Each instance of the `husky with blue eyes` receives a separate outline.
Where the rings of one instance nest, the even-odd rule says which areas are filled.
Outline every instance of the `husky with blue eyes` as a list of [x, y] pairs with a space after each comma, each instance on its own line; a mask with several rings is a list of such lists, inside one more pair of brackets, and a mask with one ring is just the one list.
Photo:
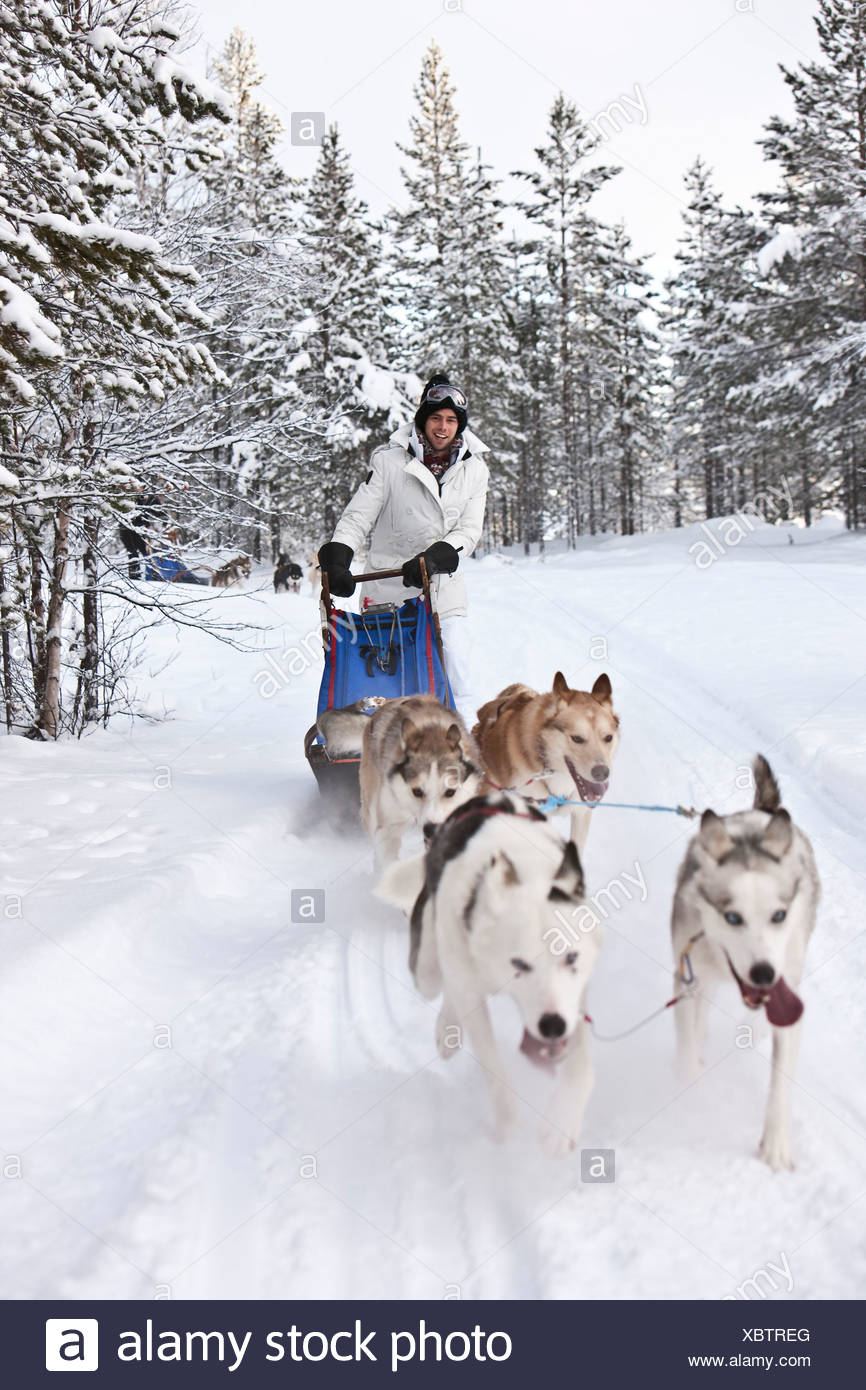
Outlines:
[[[699, 1052], [705, 1026], [707, 1004], [719, 982], [736, 983], [745, 1004], [753, 1010], [764, 1009], [772, 1030], [772, 1072], [759, 1155], [773, 1170], [792, 1168], [790, 1087], [798, 1053], [803, 1005], [798, 993], [808, 941], [814, 927], [820, 884], [810, 843], [782, 807], [778, 785], [766, 760], [759, 754], [753, 763], [755, 791], [753, 809], [721, 817], [705, 810], [698, 835], [691, 841], [677, 881], [672, 918], [673, 949], [676, 961], [675, 989], [681, 997], [674, 1010], [677, 1028], [679, 1070], [684, 1081], [696, 1080], [700, 1070]], [[697, 979], [691, 989], [685, 982], [692, 971]]]
[[[509, 1082], [488, 1012], [487, 999], [496, 994], [509, 995], [518, 1006], [524, 1028], [520, 1049], [527, 1058], [552, 1072], [555, 1079], [540, 1138], [551, 1157], [566, 1154], [576, 1145], [593, 1080], [588, 1023], [584, 1011], [587, 985], [602, 945], [602, 930], [594, 913], [579, 911], [584, 900], [584, 877], [575, 843], [564, 840], [537, 810], [516, 794], [502, 793], [470, 799], [433, 831], [426, 856], [397, 863], [388, 870], [377, 892], [411, 915], [410, 967], [420, 994], [429, 999], [443, 996], [436, 1028], [437, 1049], [446, 1060], [464, 1044], [481, 1066], [493, 1101], [498, 1137], [503, 1137], [514, 1119], [513, 1085]], [[574, 922], [584, 919], [589, 923], [578, 929]]]

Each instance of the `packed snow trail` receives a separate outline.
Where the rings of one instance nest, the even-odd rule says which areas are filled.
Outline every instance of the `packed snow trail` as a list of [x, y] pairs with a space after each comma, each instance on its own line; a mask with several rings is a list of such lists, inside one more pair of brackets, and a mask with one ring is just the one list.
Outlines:
[[[793, 815], [813, 840], [824, 889], [818, 927], [806, 962], [804, 1047], [794, 1090], [795, 1173], [775, 1176], [755, 1159], [768, 1077], [768, 1045], [742, 1046], [754, 1021], [730, 990], [713, 1011], [705, 1076], [684, 1092], [673, 1079], [673, 1021], [665, 1014], [623, 1042], [594, 1044], [597, 1077], [581, 1147], [616, 1149], [616, 1182], [582, 1183], [579, 1156], [548, 1162], [535, 1140], [546, 1083], [517, 1053], [520, 1025], [507, 1000], [494, 1006], [495, 1022], [521, 1098], [521, 1127], [504, 1146], [493, 1142], [486, 1085], [471, 1055], [441, 1062], [432, 1043], [436, 1008], [415, 994], [406, 965], [406, 923], [372, 896], [371, 854], [360, 833], [335, 837], [325, 822], [301, 741], [314, 713], [319, 675], [314, 599], [255, 591], [268, 576], [212, 600], [250, 625], [257, 650], [242, 654], [195, 632], [152, 634], [141, 698], [171, 718], [48, 747], [13, 738], [1, 744], [0, 901], [4, 939], [0, 1024], [4, 1057], [0, 1133], [5, 1297], [724, 1297], [785, 1252], [796, 1297], [852, 1297], [864, 1292], [863, 1208], [866, 1191], [866, 1100], [863, 1080], [864, 858], [857, 814], [866, 786], [863, 710], [866, 541], [825, 527], [813, 534], [766, 527], [703, 571], [693, 561], [697, 532], [589, 542], [576, 554], [473, 562], [469, 574], [479, 702], [516, 679], [546, 688], [558, 667], [579, 687], [607, 669], [624, 731], [610, 798], [735, 809], [749, 803], [742, 772], [758, 749], [769, 756]], [[606, 943], [589, 1002], [601, 1033], [622, 1030], [670, 996], [668, 920], [674, 876], [693, 826], [677, 817], [608, 809], [595, 813], [585, 856], [590, 894], [639, 869], [647, 890], [607, 911]], [[324, 889], [324, 923], [291, 922], [291, 890]], [[314, 657], [294, 676], [284, 654], [304, 639]]]

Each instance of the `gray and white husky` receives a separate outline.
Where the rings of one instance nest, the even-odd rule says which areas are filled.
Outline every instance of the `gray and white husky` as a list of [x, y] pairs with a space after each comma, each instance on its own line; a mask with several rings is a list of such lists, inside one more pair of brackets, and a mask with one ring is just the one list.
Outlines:
[[675, 991], [682, 997], [675, 1007], [679, 1066], [683, 1080], [694, 1080], [700, 1069], [699, 1052], [705, 1027], [707, 1003], [718, 982], [735, 982], [746, 1005], [755, 1010], [763, 1007], [772, 1029], [772, 1071], [759, 1156], [774, 1170], [792, 1167], [790, 1086], [799, 1047], [803, 1005], [797, 994], [808, 941], [814, 926], [820, 885], [810, 843], [782, 807], [778, 785], [766, 760], [759, 754], [754, 761], [755, 792], [753, 809], [721, 817], [705, 810], [698, 835], [691, 841], [678, 876], [672, 915], [673, 948], [677, 963], [687, 954], [697, 979], [690, 991], [685, 985], [679, 964], [675, 976]]
[[482, 774], [476, 748], [459, 713], [446, 708], [433, 695], [415, 695], [389, 700], [365, 720], [360, 768], [361, 820], [374, 845], [375, 867], [379, 869], [398, 857], [403, 835], [413, 824], [421, 828], [435, 826], [478, 791]]
[[517, 795], [504, 793], [474, 798], [450, 816], [434, 833], [426, 855], [392, 865], [376, 891], [411, 915], [410, 967], [420, 994], [429, 999], [443, 995], [435, 1033], [440, 1056], [451, 1058], [465, 1037], [486, 1078], [494, 1108], [498, 1137], [502, 1137], [514, 1118], [513, 1093], [492, 1028], [486, 1000], [497, 993], [510, 996], [518, 1006], [523, 1021], [522, 1053], [554, 1072], [556, 1077], [540, 1138], [551, 1156], [562, 1156], [576, 1145], [593, 1080], [588, 1023], [583, 1012], [586, 988], [603, 940], [598, 921], [576, 939], [564, 926], [563, 908], [573, 915], [584, 896], [584, 879], [576, 844], [564, 840], [544, 817]]

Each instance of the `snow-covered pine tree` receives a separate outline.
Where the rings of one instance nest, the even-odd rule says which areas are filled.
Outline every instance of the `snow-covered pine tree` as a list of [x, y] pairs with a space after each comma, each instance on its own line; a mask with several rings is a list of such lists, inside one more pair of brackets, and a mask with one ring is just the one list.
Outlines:
[[529, 184], [532, 195], [516, 204], [527, 218], [543, 231], [536, 244], [537, 261], [546, 273], [547, 309], [551, 319], [551, 337], [555, 343], [553, 399], [556, 405], [552, 437], [545, 441], [545, 452], [551, 461], [549, 481], [558, 490], [565, 513], [564, 533], [571, 545], [587, 524], [586, 446], [582, 439], [587, 414], [580, 404], [589, 397], [595, 382], [591, 335], [586, 332], [593, 319], [584, 302], [599, 278], [600, 226], [589, 210], [590, 198], [619, 170], [615, 166], [585, 164], [600, 141], [587, 128], [573, 103], [560, 93], [551, 108], [546, 143], [535, 150], [539, 168], [515, 173]]
[[751, 211], [725, 209], [713, 188], [710, 169], [699, 158], [684, 177], [689, 201], [677, 254], [680, 270], [666, 282], [667, 300], [662, 318], [665, 343], [671, 366], [669, 445], [675, 466], [675, 509], [680, 519], [728, 514], [748, 505], [772, 520], [789, 513], [791, 462], [799, 452], [804, 427], [791, 386], [768, 393], [763, 384], [767, 371], [786, 379], [795, 351], [780, 322], [780, 292], [760, 271], [761, 251], [771, 233]]
[[636, 256], [621, 222], [603, 236], [603, 281], [594, 297], [593, 336], [598, 344], [598, 377], [605, 391], [597, 397], [597, 453], [587, 460], [591, 529], [616, 529], [627, 536], [643, 529], [648, 514], [657, 520], [668, 488], [661, 457], [661, 402], [664, 382], [658, 337], [650, 321], [653, 304], [652, 277], [646, 267], [647, 257]]
[[297, 332], [306, 273], [299, 241], [302, 184], [285, 173], [276, 154], [283, 129], [278, 118], [256, 97], [263, 80], [252, 36], [236, 27], [214, 64], [214, 75], [230, 99], [231, 122], [211, 130], [212, 158], [193, 182], [191, 220], [197, 244], [194, 259], [205, 286], [201, 299], [214, 321], [213, 353], [227, 383], [213, 403], [221, 415], [222, 442], [213, 451], [213, 484], [227, 498], [221, 524], [214, 540], [219, 545], [247, 547], [260, 559], [263, 528], [273, 555], [285, 544], [295, 547], [306, 539], [305, 454], [322, 446], [322, 430], [314, 423], [315, 404], [297, 378], [301, 360]]
[[503, 203], [498, 191], [500, 181], [493, 179], [479, 148], [474, 162], [466, 166], [457, 251], [457, 279], [451, 288], [451, 301], [458, 311], [457, 339], [445, 360], [470, 399], [472, 426], [492, 450], [492, 492], [501, 494], [508, 519], [506, 528], [509, 543], [517, 538], [518, 516], [516, 493], [523, 449], [522, 419], [527, 386], [520, 367], [512, 286], [512, 255], [503, 236]]
[[517, 390], [515, 397], [517, 460], [514, 485], [518, 536], [527, 554], [534, 543], [543, 554], [548, 524], [557, 501], [548, 481], [552, 461], [548, 456], [551, 442], [555, 437], [555, 344], [551, 339], [552, 319], [550, 313], [546, 270], [538, 264], [536, 244], [520, 242], [515, 236], [511, 244], [512, 277], [508, 300], [517, 343]]
[[717, 413], [722, 440], [716, 452], [718, 463], [716, 482], [719, 511], [732, 512], [745, 507], [764, 516], [769, 521], [788, 518], [794, 505], [792, 462], [798, 455], [805, 425], [790, 393], [775, 396], [775, 407], [769, 410], [760, 383], [769, 362], [780, 368], [783, 355], [790, 356], [790, 347], [777, 337], [777, 296], [760, 268], [761, 252], [771, 233], [757, 214], [739, 208], [721, 211], [710, 270], [715, 291], [702, 328], [707, 370], [712, 374], [712, 404]]
[[397, 144], [407, 163], [401, 168], [409, 206], [390, 217], [392, 252], [388, 275], [402, 316], [401, 366], [426, 378], [435, 369], [446, 369], [469, 396], [472, 426], [491, 448], [494, 472], [493, 489], [509, 489], [509, 476], [517, 465], [514, 447], [519, 376], [516, 339], [508, 302], [510, 277], [509, 252], [502, 236], [502, 201], [479, 149], [474, 160], [460, 133], [454, 91], [441, 50], [434, 40], [424, 56], [419, 80], [413, 90], [417, 106], [410, 119], [410, 144]]
[[413, 89], [417, 107], [409, 119], [411, 143], [397, 146], [408, 162], [400, 168], [407, 196], [407, 208], [394, 212], [390, 221], [395, 253], [390, 273], [395, 294], [403, 312], [405, 366], [413, 368], [423, 377], [446, 364], [450, 367], [460, 338], [460, 314], [458, 309], [460, 253], [463, 243], [460, 220], [465, 211], [467, 145], [460, 134], [452, 84], [440, 48], [433, 40], [423, 59], [419, 80]]
[[290, 238], [296, 230], [300, 183], [286, 175], [275, 153], [284, 127], [279, 119], [255, 94], [264, 81], [253, 38], [240, 27], [235, 27], [213, 65], [213, 75], [231, 101], [231, 121], [208, 132], [218, 145], [219, 157], [204, 170], [204, 180], [213, 205], [220, 200], [234, 217], [238, 231], [252, 229], [263, 237]]
[[[801, 423], [794, 461], [798, 473], [797, 504], [807, 521], [821, 504], [843, 505], [849, 527], [866, 527], [866, 452], [862, 426], [866, 408], [866, 37], [866, 0], [818, 0], [816, 21], [822, 60], [802, 63], [796, 70], [781, 69], [795, 106], [793, 119], [774, 118], [762, 143], [765, 155], [782, 174], [782, 188], [760, 198], [777, 232], [761, 253], [760, 264], [776, 294], [770, 336], [779, 346], [776, 357], [768, 359], [756, 389], [765, 410], [798, 417]], [[821, 474], [829, 467], [831, 475], [822, 481]]]
[[307, 482], [306, 490], [313, 513], [314, 537], [327, 537], [358, 481], [362, 465], [372, 449], [411, 415], [418, 384], [412, 374], [396, 369], [388, 354], [392, 339], [390, 290], [382, 265], [381, 242], [363, 201], [355, 193], [353, 172], [336, 124], [326, 131], [317, 164], [305, 193], [300, 235], [307, 273], [296, 332], [299, 351], [297, 381], [311, 399], [325, 444], [303, 458], [308, 480], [315, 477], [314, 488]]
[[[133, 0], [94, 0], [85, 7], [50, 0], [20, 0], [14, 7], [0, 2], [0, 73], [4, 102], [0, 155], [5, 175], [0, 192], [0, 389], [10, 406], [3, 414], [3, 464], [17, 479], [5, 533], [14, 540], [14, 583], [0, 601], [26, 634], [25, 652], [13, 674], [15, 719], [43, 737], [56, 737], [64, 723], [63, 680], [68, 650], [66, 624], [69, 561], [81, 553], [84, 565], [81, 593], [85, 652], [79, 671], [77, 710], [92, 718], [95, 624], [93, 565], [100, 523], [131, 482], [129, 471], [101, 446], [104, 422], [145, 399], [155, 402], [199, 371], [218, 375], [207, 348], [194, 341], [203, 319], [190, 294], [196, 274], [166, 257], [159, 243], [137, 227], [128, 202], [138, 173], [160, 150], [160, 120], [175, 113], [190, 121], [225, 111], [220, 93], [193, 78], [177, 58], [174, 30], [156, 4], [144, 8]], [[30, 691], [21, 672], [29, 669]]]
[[684, 185], [688, 200], [676, 254], [679, 270], [666, 281], [667, 302], [664, 323], [672, 371], [670, 443], [675, 464], [681, 511], [690, 516], [702, 491], [704, 515], [713, 517], [725, 508], [721, 478], [726, 447], [724, 400], [725, 390], [714, 376], [713, 342], [721, 308], [714, 273], [718, 260], [718, 246], [723, 215], [720, 196], [713, 188], [709, 168], [699, 156], [685, 174]]
[[0, 156], [4, 171], [0, 197], [0, 390], [10, 404], [35, 400], [39, 366], [56, 366], [73, 347], [80, 361], [89, 341], [99, 384], [122, 395], [164, 390], [202, 365], [196, 350], [185, 343], [180, 329], [196, 319], [186, 304], [193, 276], [163, 259], [157, 243], [105, 218], [116, 195], [131, 190], [131, 173], [150, 155], [141, 135], [154, 132], [150, 112], [179, 113], [192, 122], [208, 114], [225, 115], [217, 90], [195, 82], [172, 53], [176, 33], [159, 11], [129, 0], [94, 0], [85, 7], [54, 0], [0, 0], [0, 88], [3, 92], [4, 119], [0, 131]]

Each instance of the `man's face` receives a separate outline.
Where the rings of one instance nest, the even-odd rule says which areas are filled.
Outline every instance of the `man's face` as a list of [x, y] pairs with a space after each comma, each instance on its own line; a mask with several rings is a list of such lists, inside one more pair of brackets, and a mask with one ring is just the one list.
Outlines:
[[425, 434], [428, 442], [436, 452], [442, 453], [447, 450], [457, 435], [458, 427], [458, 417], [452, 409], [448, 408], [438, 411], [430, 415], [425, 426]]

